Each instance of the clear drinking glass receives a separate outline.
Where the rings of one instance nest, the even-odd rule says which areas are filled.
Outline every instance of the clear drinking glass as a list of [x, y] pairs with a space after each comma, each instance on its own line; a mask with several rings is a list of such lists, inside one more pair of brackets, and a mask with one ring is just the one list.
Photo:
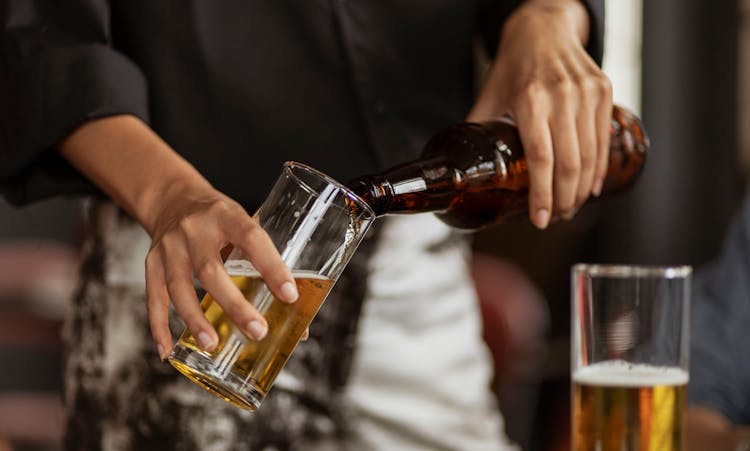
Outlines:
[[226, 401], [247, 410], [257, 409], [363, 237], [374, 219], [374, 213], [363, 201], [341, 184], [312, 168], [296, 162], [286, 162], [279, 178], [256, 214], [261, 225], [271, 238], [296, 280], [299, 296], [295, 303], [287, 304], [274, 297], [250, 262], [235, 248], [224, 265], [237, 286], [266, 319], [269, 327], [267, 336], [259, 342], [248, 338], [226, 317], [209, 293], [200, 302], [206, 316], [219, 335], [219, 344], [213, 352], [200, 350], [194, 338], [186, 328], [169, 357], [170, 363], [184, 375]]
[[572, 270], [572, 450], [580, 451], [678, 451], [683, 449], [683, 418], [688, 380], [689, 338], [690, 267], [656, 267], [577, 264]]

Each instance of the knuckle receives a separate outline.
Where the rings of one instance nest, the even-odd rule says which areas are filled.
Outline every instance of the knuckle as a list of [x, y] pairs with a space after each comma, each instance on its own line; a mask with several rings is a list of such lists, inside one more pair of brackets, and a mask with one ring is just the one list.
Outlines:
[[191, 235], [196, 225], [196, 218], [194, 214], [190, 214], [183, 217], [177, 223], [177, 229], [185, 235]]
[[566, 80], [561, 80], [554, 84], [554, 90], [558, 96], [564, 98], [568, 98], [572, 96], [576, 90], [576, 85], [573, 81], [569, 79], [564, 79]]
[[612, 87], [612, 83], [610, 79], [606, 75], [599, 73], [595, 80], [595, 84], [594, 85], [598, 92], [607, 97], [611, 96], [613, 88]]
[[577, 85], [582, 92], [588, 94], [597, 94], [600, 92], [598, 80], [593, 77], [581, 77], [578, 81]]
[[582, 149], [580, 160], [581, 160], [580, 164], [582, 172], [588, 169], [592, 169], [596, 161], [597, 161], [594, 152], [590, 148], [585, 151]]
[[260, 240], [263, 240], [265, 236], [265, 233], [258, 223], [257, 219], [253, 218], [249, 218], [240, 224], [239, 228], [242, 238], [248, 243], [254, 243]]
[[542, 83], [537, 80], [531, 80], [522, 87], [519, 92], [519, 97], [529, 99], [535, 99], [539, 97], [544, 91]]
[[579, 83], [578, 77], [574, 77], [566, 71], [562, 69], [555, 69], [557, 70], [552, 70], [547, 74], [546, 83], [553, 91], [559, 95], [568, 95], [573, 93], [576, 85]]
[[215, 201], [210, 205], [208, 209], [209, 213], [217, 217], [221, 217], [225, 215], [234, 211], [235, 210], [234, 206], [230, 204], [230, 203], [223, 199], [220, 199]]
[[577, 175], [580, 171], [580, 164], [578, 160], [572, 159], [561, 159], [557, 165], [557, 171], [560, 176], [567, 177], [573, 177]]
[[168, 255], [168, 250], [172, 248], [179, 243], [181, 239], [178, 235], [174, 230], [170, 230], [162, 235], [159, 240], [155, 245], [153, 249], [154, 252], [160, 253], [163, 255]]
[[536, 80], [532, 80], [523, 85], [517, 92], [512, 102], [512, 108], [516, 110], [524, 110], [533, 115], [535, 112], [538, 101], [542, 98], [544, 90], [542, 83]]
[[551, 154], [543, 149], [542, 146], [537, 145], [536, 147], [532, 145], [527, 149], [526, 154], [526, 160], [532, 167], [537, 168], [547, 168], [551, 167], [553, 163], [553, 159]]
[[204, 258], [197, 263], [195, 270], [196, 274], [200, 280], [209, 280], [213, 279], [218, 275], [219, 271], [217, 263], [212, 259], [208, 258]]

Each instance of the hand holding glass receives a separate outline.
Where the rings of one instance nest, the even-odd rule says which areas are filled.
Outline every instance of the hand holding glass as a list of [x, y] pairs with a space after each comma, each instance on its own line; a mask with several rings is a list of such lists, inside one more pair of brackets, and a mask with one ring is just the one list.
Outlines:
[[208, 319], [219, 335], [219, 343], [211, 353], [200, 349], [194, 337], [186, 329], [169, 357], [170, 363], [183, 374], [219, 397], [239, 407], [250, 410], [257, 409], [352, 255], [374, 219], [373, 211], [346, 188], [318, 171], [298, 163], [288, 162], [272, 190], [256, 213], [259, 223], [268, 234], [295, 277], [299, 294], [298, 300], [291, 305], [280, 301], [272, 294], [250, 262], [235, 248], [224, 265], [232, 279], [245, 296], [266, 319], [269, 327], [267, 336], [259, 341], [248, 339], [226, 316], [217, 302], [208, 293], [200, 303]]

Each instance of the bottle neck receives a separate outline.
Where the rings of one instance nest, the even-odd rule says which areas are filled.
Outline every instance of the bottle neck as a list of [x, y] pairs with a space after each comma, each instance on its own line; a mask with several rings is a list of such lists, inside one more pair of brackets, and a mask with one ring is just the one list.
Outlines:
[[389, 213], [393, 195], [389, 185], [381, 176], [370, 176], [356, 179], [348, 183], [347, 186], [350, 189], [371, 207], [377, 217], [379, 217]]
[[347, 186], [370, 206], [377, 216], [392, 214], [435, 212], [445, 210], [453, 198], [453, 177], [453, 173], [441, 157], [426, 158], [396, 166], [383, 173], [359, 178], [349, 182]]

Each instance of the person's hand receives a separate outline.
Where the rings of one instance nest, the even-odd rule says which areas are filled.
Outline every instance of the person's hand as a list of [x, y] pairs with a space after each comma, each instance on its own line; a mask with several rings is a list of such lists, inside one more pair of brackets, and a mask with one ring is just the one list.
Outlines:
[[249, 337], [258, 340], [267, 334], [268, 325], [265, 319], [245, 298], [231, 280], [223, 265], [221, 251], [229, 245], [239, 248], [258, 271], [271, 291], [282, 301], [293, 302], [298, 296], [296, 283], [268, 235], [240, 205], [215, 189], [190, 165], [153, 132], [145, 123], [131, 116], [114, 116], [90, 121], [82, 125], [59, 144], [61, 154], [140, 222], [152, 238], [152, 245], [146, 260], [146, 283], [150, 329], [160, 357], [165, 359], [173, 345], [168, 323], [168, 307], [170, 300], [201, 348], [210, 351], [218, 344], [218, 335], [206, 318], [199, 304], [193, 282], [194, 274], [231, 320]]
[[283, 301], [294, 302], [298, 295], [296, 285], [290, 271], [284, 264], [270, 238], [254, 218], [249, 216], [241, 206], [218, 191], [204, 187], [192, 192], [181, 187], [171, 187], [172, 194], [166, 197], [163, 207], [151, 227], [152, 245], [146, 260], [146, 276], [149, 316], [152, 334], [161, 357], [172, 346], [167, 317], [169, 299], [202, 349], [211, 350], [218, 344], [218, 336], [200, 308], [193, 284], [193, 273], [197, 276], [204, 289], [212, 295], [232, 321], [251, 338], [261, 340], [269, 330], [265, 318], [246, 300], [241, 292], [232, 282], [223, 265], [221, 251], [227, 244], [239, 248], [258, 271], [273, 293]]
[[607, 168], [612, 101], [611, 83], [584, 49], [588, 31], [588, 14], [579, 0], [528, 0], [511, 15], [504, 25], [497, 55], [479, 97], [467, 119], [473, 122], [509, 114], [516, 121], [524, 148], [530, 179], [529, 209], [531, 221], [539, 228], [546, 228], [553, 213], [570, 219], [591, 194], [599, 196]]
[[709, 449], [717, 451], [742, 451], [750, 449], [750, 426], [744, 425], [734, 425], [718, 410], [698, 405], [689, 405], [685, 414], [686, 447], [687, 451], [703, 451]]

